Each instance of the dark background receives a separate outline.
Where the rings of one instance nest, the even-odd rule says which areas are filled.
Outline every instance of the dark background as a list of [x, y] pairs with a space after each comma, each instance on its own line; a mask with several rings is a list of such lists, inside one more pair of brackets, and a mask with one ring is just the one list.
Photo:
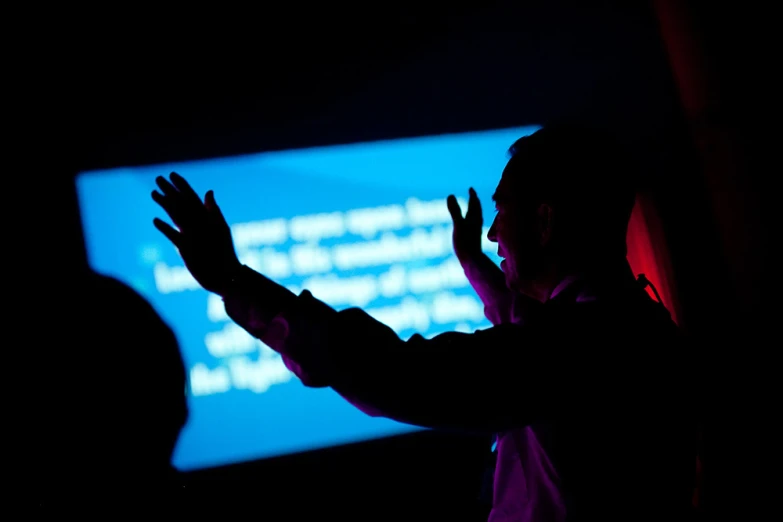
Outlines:
[[[31, 104], [20, 103], [20, 133], [35, 137], [33, 170], [20, 178], [25, 199], [43, 211], [26, 214], [25, 227], [48, 239], [32, 246], [45, 252], [29, 267], [46, 288], [55, 288], [85, 261], [72, 179], [78, 170], [171, 161], [286, 148], [533, 124], [572, 119], [614, 130], [635, 153], [645, 174], [645, 188], [660, 213], [672, 262], [682, 320], [705, 354], [704, 398], [695, 408], [712, 423], [714, 384], [726, 367], [711, 349], [716, 340], [742, 339], [744, 352], [751, 352], [765, 306], [760, 275], [769, 271], [768, 205], [762, 203], [763, 179], [749, 159], [759, 131], [750, 121], [761, 101], [755, 88], [754, 43], [737, 36], [756, 12], [690, 2], [540, 2], [423, 3], [406, 1], [365, 5], [258, 4], [236, 12], [205, 5], [203, 12], [147, 9], [129, 3], [63, 12], [48, 11], [37, 29], [46, 37], [36, 59], [25, 58], [22, 42], [15, 58], [22, 64]], [[482, 508], [476, 501], [488, 447], [483, 438], [454, 434], [424, 433], [191, 474], [186, 483], [203, 505], [246, 507], [262, 519], [267, 509], [361, 516], [367, 503], [377, 512], [438, 513], [443, 519], [482, 516]], [[730, 436], [723, 425], [713, 437], [717, 462]], [[676, 60], [690, 64], [691, 81], [677, 75]], [[683, 26], [676, 39], [661, 29], [663, 23]], [[715, 481], [711, 492], [739, 485]], [[273, 194], [249, 194], [261, 204]], [[701, 102], [694, 107], [683, 93], [689, 92]], [[729, 147], [735, 163], [721, 161]]]

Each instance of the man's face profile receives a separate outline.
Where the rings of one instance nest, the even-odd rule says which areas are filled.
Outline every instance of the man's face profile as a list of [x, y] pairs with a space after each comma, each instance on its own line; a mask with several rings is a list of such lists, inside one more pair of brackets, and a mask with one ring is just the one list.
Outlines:
[[541, 257], [541, 247], [536, 228], [536, 219], [535, 206], [524, 202], [518, 195], [511, 182], [507, 167], [493, 196], [495, 203], [496, 215], [488, 233], [488, 240], [498, 243], [498, 255], [503, 258], [501, 265], [509, 288], [524, 292], [530, 285], [535, 276]]

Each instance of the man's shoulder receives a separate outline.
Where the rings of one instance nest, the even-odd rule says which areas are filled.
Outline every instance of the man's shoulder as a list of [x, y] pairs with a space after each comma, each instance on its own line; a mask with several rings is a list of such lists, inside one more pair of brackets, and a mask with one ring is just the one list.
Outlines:
[[629, 293], [610, 297], [585, 300], [574, 300], [558, 303], [554, 306], [543, 307], [541, 317], [543, 323], [551, 326], [559, 324], [564, 326], [570, 325], [590, 330], [597, 328], [620, 330], [636, 330], [643, 329], [649, 333], [656, 332], [665, 333], [669, 335], [678, 335], [678, 329], [666, 307], [643, 293]]

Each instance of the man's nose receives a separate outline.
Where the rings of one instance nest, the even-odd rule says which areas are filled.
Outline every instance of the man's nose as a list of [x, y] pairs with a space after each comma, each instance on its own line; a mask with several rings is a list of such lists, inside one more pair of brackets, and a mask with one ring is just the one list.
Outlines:
[[488, 240], [492, 242], [497, 242], [496, 229], [496, 224], [497, 218], [496, 216], [493, 220], [492, 224], [489, 229], [487, 235]]

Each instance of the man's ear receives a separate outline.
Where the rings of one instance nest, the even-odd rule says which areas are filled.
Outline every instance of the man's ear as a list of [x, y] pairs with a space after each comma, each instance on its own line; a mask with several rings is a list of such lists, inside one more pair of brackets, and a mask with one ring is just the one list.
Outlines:
[[551, 238], [553, 225], [553, 209], [548, 203], [541, 203], [538, 207], [536, 212], [537, 232], [539, 240], [541, 246], [546, 246], [551, 242]]

